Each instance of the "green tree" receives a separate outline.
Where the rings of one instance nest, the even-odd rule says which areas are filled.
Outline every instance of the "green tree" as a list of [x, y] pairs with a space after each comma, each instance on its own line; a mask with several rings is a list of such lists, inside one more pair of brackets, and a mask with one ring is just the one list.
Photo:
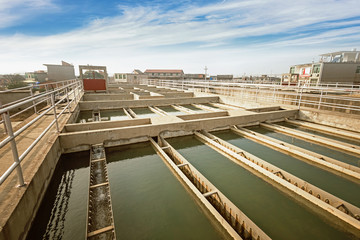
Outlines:
[[22, 87], [26, 87], [28, 85], [24, 82], [25, 78], [18, 74], [14, 74], [16, 75], [4, 75], [4, 78], [8, 79], [9, 82], [7, 86], [8, 89], [13, 89]]

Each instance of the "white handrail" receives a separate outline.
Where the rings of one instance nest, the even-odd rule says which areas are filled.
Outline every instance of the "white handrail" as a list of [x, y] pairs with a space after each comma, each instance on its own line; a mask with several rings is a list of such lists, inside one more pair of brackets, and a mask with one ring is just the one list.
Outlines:
[[[83, 86], [80, 80], [68, 80], [60, 82], [62, 86], [58, 86], [58, 83], [49, 83], [54, 86], [55, 84], [56, 88], [45, 93], [39, 94], [16, 101], [6, 107], [0, 108], [0, 113], [2, 117], [2, 121], [5, 125], [8, 136], [4, 140], [0, 142], [0, 148], [4, 147], [7, 143], [11, 143], [11, 147], [13, 154], [14, 163], [0, 176], [0, 185], [6, 180], [15, 169], [17, 169], [19, 184], [21, 186], [25, 185], [20, 163], [50, 129], [54, 124], [58, 125], [58, 119], [67, 109], [70, 113], [70, 108], [73, 103], [80, 100], [80, 96], [83, 91]], [[55, 99], [55, 96], [62, 96], [56, 101], [51, 101], [51, 106], [43, 112], [15, 132], [13, 130], [9, 115], [10, 111], [27, 104], [32, 103], [30, 107], [24, 108], [28, 110], [33, 106], [36, 113], [36, 104], [37, 106], [36, 100], [42, 99], [40, 102], [47, 101], [48, 98]], [[54, 119], [34, 141], [30, 145], [19, 157], [18, 151], [15, 140], [19, 135], [52, 110], [54, 111]], [[66, 100], [66, 105], [60, 113], [56, 113], [56, 108], [62, 101]], [[73, 98], [70, 102], [69, 96], [73, 93]], [[19, 114], [17, 112], [13, 115]], [[45, 84], [41, 85], [49, 86]]]

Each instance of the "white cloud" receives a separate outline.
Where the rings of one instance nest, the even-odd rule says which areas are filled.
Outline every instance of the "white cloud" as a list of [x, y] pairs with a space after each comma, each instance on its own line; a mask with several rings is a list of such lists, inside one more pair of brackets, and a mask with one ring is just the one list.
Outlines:
[[[134, 68], [183, 68], [189, 72], [201, 72], [206, 64], [213, 73], [263, 73], [287, 71], [289, 65], [305, 61], [309, 61], [318, 54], [335, 50], [348, 50], [359, 45], [360, 19], [360, 8], [357, 0], [334, 1], [336, 0], [313, 1], [305, 0], [297, 5], [290, 1], [274, 0], [270, 1], [250, 0], [248, 1], [228, 1], [204, 6], [186, 5], [178, 9], [163, 11], [160, 6], [151, 7], [147, 6], [129, 7], [119, 6], [123, 14], [118, 16], [92, 20], [86, 27], [65, 33], [47, 36], [28, 36], [20, 34], [0, 37], [0, 61], [7, 71], [28, 71], [38, 69], [44, 63], [54, 63], [65, 60], [78, 64], [108, 65], [110, 72], [130, 71]], [[55, 7], [51, 1], [30, 1], [37, 9]], [[20, 1], [10, 1], [13, 9]], [[6, 10], [0, 8], [0, 17]], [[247, 39], [252, 36], [256, 41]]]
[[54, 0], [0, 0], [0, 29], [12, 26], [18, 24], [21, 22], [25, 21], [34, 16], [41, 13], [57, 10], [60, 8], [52, 2]]

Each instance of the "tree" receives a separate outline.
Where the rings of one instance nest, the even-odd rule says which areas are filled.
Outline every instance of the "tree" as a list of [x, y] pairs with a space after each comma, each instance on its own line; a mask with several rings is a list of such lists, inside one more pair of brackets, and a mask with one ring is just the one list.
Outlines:
[[3, 77], [9, 81], [8, 85], [7, 86], [8, 89], [13, 89], [22, 87], [26, 87], [28, 85], [24, 82], [25, 78], [18, 74], [15, 75], [4, 75]]

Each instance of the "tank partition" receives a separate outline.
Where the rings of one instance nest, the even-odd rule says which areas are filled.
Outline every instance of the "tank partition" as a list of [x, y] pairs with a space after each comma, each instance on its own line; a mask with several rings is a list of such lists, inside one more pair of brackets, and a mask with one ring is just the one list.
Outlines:
[[209, 118], [224, 117], [229, 116], [227, 111], [223, 111], [221, 112], [217, 112], [199, 113], [194, 114], [180, 115], [176, 117], [183, 119], [181, 120], [192, 120], [196, 119]]
[[74, 132], [89, 131], [99, 130], [103, 129], [114, 128], [120, 128], [134, 126], [151, 125], [151, 119], [149, 118], [139, 118], [135, 119], [125, 120], [113, 121], [109, 121], [95, 122], [76, 124], [69, 124], [65, 125], [63, 132], [66, 133]]
[[131, 94], [126, 93], [120, 94], [101, 94], [99, 93], [95, 94], [89, 93], [85, 93], [87, 94], [84, 94], [82, 101], [101, 101], [120, 100], [133, 100], [134, 98], [135, 97]]
[[279, 106], [272, 106], [268, 107], [264, 107], [250, 108], [246, 108], [247, 111], [258, 112], [268, 112], [275, 111], [284, 110]]

